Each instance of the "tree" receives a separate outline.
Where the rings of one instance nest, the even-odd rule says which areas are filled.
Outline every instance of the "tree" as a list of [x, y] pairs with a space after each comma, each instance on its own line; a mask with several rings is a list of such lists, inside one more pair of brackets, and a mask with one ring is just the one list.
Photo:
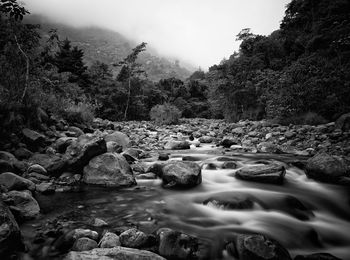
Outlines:
[[122, 66], [121, 70], [117, 78], [120, 81], [127, 81], [128, 87], [128, 92], [126, 106], [124, 112], [124, 120], [126, 120], [130, 103], [131, 93], [131, 84], [132, 78], [138, 77], [142, 75], [145, 75], [145, 71], [141, 68], [141, 64], [137, 63], [136, 61], [140, 53], [146, 50], [146, 47], [147, 43], [143, 42], [142, 43], [135, 47], [129, 55], [116, 65], [117, 66]]

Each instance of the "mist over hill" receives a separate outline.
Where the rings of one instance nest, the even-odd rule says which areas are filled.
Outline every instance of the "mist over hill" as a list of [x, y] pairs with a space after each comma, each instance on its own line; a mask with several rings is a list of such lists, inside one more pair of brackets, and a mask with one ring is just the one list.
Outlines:
[[[114, 63], [117, 63], [127, 56], [138, 43], [128, 39], [119, 33], [111, 30], [95, 26], [83, 27], [75, 27], [51, 21], [50, 19], [39, 15], [29, 15], [24, 22], [41, 25], [39, 30], [43, 41], [49, 37], [49, 31], [52, 29], [57, 29], [57, 32], [61, 40], [68, 38], [72, 43], [72, 45], [76, 46], [84, 51], [84, 62], [89, 66], [95, 61], [99, 61], [110, 65]], [[161, 57], [156, 52], [151, 46], [147, 46], [147, 51], [140, 55], [139, 60], [147, 74], [149, 80], [154, 81], [174, 77], [184, 80], [190, 76], [195, 69], [192, 65], [183, 63], [180, 61], [173, 58]], [[120, 68], [114, 68], [114, 73], [115, 75]]]

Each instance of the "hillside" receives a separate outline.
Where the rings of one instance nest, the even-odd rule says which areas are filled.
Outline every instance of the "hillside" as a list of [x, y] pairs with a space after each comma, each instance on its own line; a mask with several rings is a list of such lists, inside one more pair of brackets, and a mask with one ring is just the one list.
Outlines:
[[[50, 29], [57, 29], [60, 39], [68, 38], [75, 46], [77, 46], [83, 50], [85, 54], [84, 60], [87, 65], [91, 65], [96, 60], [109, 64], [116, 63], [121, 60], [129, 54], [132, 48], [139, 44], [128, 39], [117, 32], [110, 30], [97, 27], [74, 27], [61, 24], [55, 23], [44, 17], [36, 15], [30, 15], [25, 20], [27, 23], [40, 24], [40, 32], [43, 39], [48, 38], [48, 33]], [[187, 68], [181, 67], [178, 62], [170, 60], [164, 57], [160, 57], [150, 50], [151, 46], [147, 46], [147, 51], [141, 54], [139, 58], [139, 61], [143, 66], [150, 80], [154, 81], [158, 81], [161, 79], [175, 77], [183, 80], [189, 77], [193, 71]]]

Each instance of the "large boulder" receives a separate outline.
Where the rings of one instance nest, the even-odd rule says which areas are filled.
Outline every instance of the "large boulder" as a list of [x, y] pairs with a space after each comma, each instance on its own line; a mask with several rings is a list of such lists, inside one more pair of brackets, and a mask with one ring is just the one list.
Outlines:
[[172, 161], [163, 166], [162, 171], [162, 178], [164, 187], [170, 187], [187, 188], [196, 186], [202, 182], [201, 168], [198, 164], [194, 162], [184, 161]]
[[350, 113], [346, 113], [348, 114], [344, 114], [337, 119], [335, 123], [335, 127], [338, 129], [341, 129], [343, 131], [350, 131]]
[[69, 146], [66, 151], [65, 156], [67, 160], [68, 168], [72, 171], [78, 173], [82, 172], [84, 167], [88, 164], [91, 159], [101, 154], [106, 153], [107, 149], [105, 140], [101, 137], [85, 134], [87, 135], [82, 135]]
[[11, 206], [12, 211], [15, 212], [19, 219], [24, 220], [29, 220], [34, 218], [38, 216], [40, 212], [40, 208], [38, 202], [34, 199], [29, 191], [11, 191], [8, 193], [9, 197], [13, 200], [13, 206]]
[[65, 153], [68, 146], [72, 144], [72, 142], [76, 140], [76, 138], [74, 137], [59, 137], [54, 144], [54, 146], [57, 152], [61, 153]]
[[[66, 168], [67, 162], [65, 158], [60, 155], [56, 154], [47, 154], [35, 153], [29, 160], [29, 161], [32, 165], [36, 165], [37, 164], [43, 167], [46, 171], [47, 175], [52, 176], [57, 176], [63, 173], [63, 172]], [[39, 173], [43, 174], [43, 171]]]
[[76, 252], [70, 252], [65, 256], [64, 260], [87, 260], [85, 259], [94, 260], [102, 260], [100, 259], [107, 260], [164, 260], [166, 259], [154, 253], [144, 250], [122, 247], [117, 246], [112, 248], [97, 248], [90, 251]]
[[350, 177], [350, 171], [349, 162], [343, 158], [338, 156], [332, 156], [325, 153], [321, 153], [323, 154], [318, 154], [308, 160], [306, 165], [305, 172], [308, 177], [311, 178], [322, 181], [336, 183], [341, 183]]
[[281, 245], [277, 241], [268, 238], [263, 235], [259, 234], [239, 234], [234, 240], [229, 242], [226, 246], [226, 248], [230, 255], [234, 256], [236, 258], [234, 259], [245, 260], [292, 260], [287, 250]]
[[286, 171], [284, 167], [284, 166], [276, 164], [269, 164], [265, 165], [261, 164], [262, 165], [246, 166], [237, 171], [235, 175], [236, 178], [248, 181], [260, 182], [263, 183], [282, 184], [284, 180], [284, 178]]
[[158, 251], [160, 255], [168, 259], [197, 259], [198, 239], [194, 237], [188, 235], [168, 228], [162, 228], [157, 231], [157, 239], [159, 242], [159, 246]]
[[190, 143], [187, 141], [182, 141], [173, 140], [169, 141], [165, 144], [164, 149], [169, 150], [181, 150], [190, 149]]
[[23, 245], [22, 243], [20, 230], [18, 225], [8, 207], [4, 203], [0, 198], [0, 259], [6, 259], [10, 256], [8, 255], [15, 250], [21, 250]]
[[130, 228], [132, 229], [127, 230], [120, 234], [119, 238], [122, 246], [133, 248], [140, 248], [144, 246], [147, 242], [148, 240], [148, 236], [144, 232], [140, 231], [135, 228]]
[[77, 239], [74, 244], [72, 248], [73, 251], [87, 251], [98, 247], [98, 245], [96, 241], [86, 237], [82, 237], [82, 238]]
[[0, 173], [7, 172], [22, 173], [24, 172], [26, 167], [24, 163], [18, 160], [17, 159], [14, 155], [8, 152], [4, 151], [0, 151]]
[[125, 134], [121, 132], [117, 131], [114, 132], [110, 134], [106, 134], [108, 135], [104, 136], [104, 140], [107, 142], [111, 142], [112, 141], [118, 144], [124, 148], [122, 149], [125, 149], [130, 146], [130, 141], [129, 137]]
[[36, 150], [40, 147], [41, 147], [45, 144], [45, 140], [46, 140], [45, 136], [33, 130], [26, 128], [22, 130], [22, 135], [23, 133], [24, 140], [28, 145], [30, 147], [35, 150]]
[[102, 248], [111, 248], [115, 247], [120, 246], [120, 240], [119, 236], [115, 234], [110, 232], [106, 232], [99, 243], [99, 246]]
[[115, 153], [104, 153], [90, 160], [89, 164], [84, 168], [84, 172], [83, 181], [88, 184], [98, 185], [112, 187], [126, 187], [131, 186], [136, 184], [135, 178], [134, 178], [132, 170], [130, 166], [126, 160], [122, 155]]
[[0, 185], [2, 185], [6, 187], [8, 191], [15, 190], [29, 190], [34, 191], [35, 189], [35, 184], [31, 181], [15, 174], [10, 172], [7, 172], [0, 174]]

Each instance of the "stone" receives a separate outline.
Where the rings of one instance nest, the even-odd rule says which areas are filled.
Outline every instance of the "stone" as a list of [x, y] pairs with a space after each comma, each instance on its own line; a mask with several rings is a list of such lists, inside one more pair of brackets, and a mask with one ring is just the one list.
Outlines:
[[0, 259], [9, 259], [9, 254], [16, 250], [20, 250], [23, 249], [23, 244], [21, 238], [21, 233], [18, 225], [14, 217], [6, 204], [0, 199]]
[[169, 154], [167, 153], [160, 153], [158, 156], [158, 160], [162, 161], [166, 161], [169, 160]]
[[202, 143], [212, 143], [214, 140], [215, 139], [211, 136], [203, 136], [199, 138], [199, 142]]
[[35, 173], [43, 175], [47, 175], [47, 173], [46, 169], [42, 166], [38, 164], [34, 164], [30, 166], [27, 170], [28, 173]]
[[236, 169], [237, 167], [237, 163], [233, 161], [227, 161], [223, 163], [222, 168], [225, 169]]
[[285, 167], [277, 164], [267, 164], [269, 165], [264, 165], [246, 166], [242, 168], [235, 173], [235, 177], [242, 180], [258, 182], [265, 183], [278, 184], [282, 184], [284, 180], [284, 177], [286, 172]]
[[238, 259], [243, 260], [292, 260], [287, 250], [281, 245], [277, 241], [268, 238], [263, 235], [259, 234], [239, 234], [234, 240], [234, 242], [230, 242], [225, 246], [230, 255]]
[[30, 158], [33, 154], [31, 151], [23, 147], [19, 147], [21, 148], [16, 149], [14, 153], [15, 157], [20, 160], [26, 159]]
[[332, 156], [325, 153], [321, 153], [316, 155], [308, 160], [306, 164], [305, 171], [306, 175], [310, 178], [326, 182], [339, 183], [343, 177], [350, 177], [350, 171], [349, 162], [343, 158], [338, 156]]
[[209, 206], [221, 209], [228, 210], [248, 209], [252, 209], [254, 204], [254, 202], [247, 196], [236, 194], [233, 196], [226, 193], [219, 193], [214, 195], [203, 201], [203, 204]]
[[268, 153], [273, 153], [278, 154], [282, 153], [282, 152], [279, 146], [270, 142], [262, 142], [257, 145], [257, 149], [259, 152]]
[[87, 135], [82, 135], [68, 147], [65, 154], [65, 158], [67, 159], [67, 163], [68, 169], [79, 174], [83, 172], [83, 168], [88, 164], [91, 159], [106, 152], [107, 150], [106, 144], [105, 140], [101, 137], [85, 134]]
[[2, 185], [6, 187], [8, 191], [15, 190], [27, 190], [34, 191], [35, 189], [35, 184], [31, 181], [15, 174], [10, 172], [7, 172], [0, 174], [0, 185]]
[[157, 240], [159, 241], [159, 246], [158, 251], [160, 255], [168, 259], [197, 259], [196, 256], [198, 248], [198, 240], [194, 237], [188, 235], [168, 228], [161, 228], [156, 232], [157, 236]]
[[55, 148], [57, 152], [62, 153], [62, 154], [65, 153], [68, 146], [72, 144], [72, 142], [76, 140], [76, 138], [72, 137], [60, 137], [59, 140], [58, 138], [54, 144], [54, 148]]
[[104, 227], [108, 226], [108, 223], [101, 219], [97, 218], [95, 218], [92, 223], [93, 226], [96, 227]]
[[121, 233], [119, 237], [121, 245], [126, 247], [135, 248], [140, 248], [144, 246], [148, 241], [148, 235], [143, 232], [138, 230], [135, 228], [131, 228]]
[[78, 137], [84, 134], [84, 132], [79, 128], [75, 126], [69, 126], [67, 130], [68, 131], [73, 133], [74, 134], [73, 137]]
[[149, 172], [148, 173], [144, 173], [136, 175], [135, 178], [139, 180], [148, 180], [157, 179], [157, 175], [155, 173]]
[[336, 129], [340, 129], [345, 132], [346, 131], [350, 131], [350, 113], [346, 113], [348, 114], [344, 114], [337, 119], [335, 123], [335, 127]]
[[313, 253], [315, 254], [303, 255], [298, 255], [293, 259], [296, 260], [341, 260], [341, 259], [332, 255], [328, 253]]
[[112, 141], [117, 143], [124, 148], [123, 149], [123, 150], [130, 146], [130, 141], [129, 137], [125, 134], [121, 132], [117, 131], [116, 131], [111, 134], [107, 134], [104, 138], [105, 141], [108, 142]]
[[20, 161], [12, 154], [8, 152], [4, 151], [0, 151], [0, 173], [7, 172], [22, 173], [24, 172], [26, 167], [24, 163]]
[[45, 141], [45, 136], [33, 130], [26, 128], [25, 127], [22, 131], [23, 136], [26, 143], [31, 147], [36, 150], [40, 147], [44, 145]]
[[225, 148], [229, 148], [233, 145], [237, 145], [237, 139], [235, 138], [228, 138], [226, 137], [225, 139], [224, 137], [220, 143], [220, 145], [221, 145]]
[[119, 236], [115, 234], [110, 232], [106, 232], [102, 238], [99, 243], [99, 247], [104, 248], [111, 248], [116, 247], [121, 245], [120, 241]]
[[164, 260], [166, 259], [156, 254], [149, 251], [130, 248], [122, 247], [117, 246], [112, 248], [97, 248], [90, 251], [76, 252], [73, 251], [68, 253], [63, 260], [87, 260], [85, 259], [94, 260]]
[[72, 235], [73, 239], [76, 240], [83, 237], [87, 237], [91, 239], [96, 240], [98, 239], [98, 233], [89, 229], [82, 229], [78, 228], [80, 229], [74, 229], [71, 235]]
[[165, 150], [181, 150], [190, 149], [190, 143], [187, 141], [183, 141], [171, 140], [166, 143], [164, 147]]
[[163, 186], [168, 188], [171, 187], [184, 188], [188, 188], [193, 187], [199, 185], [202, 181], [201, 168], [198, 164], [194, 162], [184, 161], [171, 161], [163, 166], [162, 171], [162, 176]]
[[98, 247], [98, 245], [96, 241], [86, 237], [82, 237], [82, 238], [77, 239], [74, 244], [72, 248], [73, 251], [87, 251]]
[[11, 209], [16, 210], [20, 219], [27, 220], [33, 219], [37, 217], [38, 216], [40, 212], [40, 208], [38, 203], [32, 196], [29, 191], [11, 191], [8, 193], [9, 197], [13, 200], [14, 207], [16, 208], [11, 207]]
[[[66, 160], [62, 156], [53, 154], [45, 154], [35, 153], [28, 161], [32, 164], [38, 164], [42, 166], [46, 171], [48, 176], [59, 176], [65, 169], [67, 164]], [[44, 174], [44, 170], [38, 173]], [[32, 168], [31, 171], [35, 171]]]
[[55, 190], [56, 188], [54, 184], [49, 182], [43, 182], [41, 183], [36, 185], [36, 191], [37, 191], [45, 195], [47, 195], [55, 193]]
[[92, 159], [89, 163], [84, 169], [83, 182], [90, 184], [103, 186], [114, 187], [127, 187], [135, 185], [136, 183], [132, 170], [130, 166], [126, 160], [122, 155], [114, 153], [104, 153]]
[[107, 152], [111, 152], [120, 153], [123, 151], [123, 146], [122, 146], [118, 143], [114, 141], [108, 141], [107, 143], [106, 141], [107, 151]]

